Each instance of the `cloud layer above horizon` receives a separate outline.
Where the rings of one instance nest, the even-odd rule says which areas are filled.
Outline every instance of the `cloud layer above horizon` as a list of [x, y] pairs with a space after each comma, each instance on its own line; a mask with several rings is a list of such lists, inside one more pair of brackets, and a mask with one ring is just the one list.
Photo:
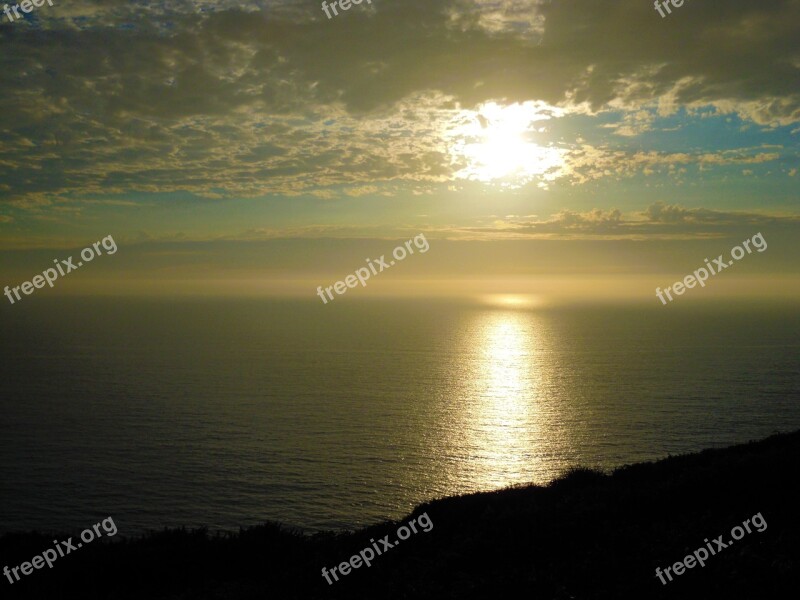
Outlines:
[[[24, 21], [0, 23], [0, 232], [16, 239], [35, 234], [47, 239], [58, 226], [80, 230], [79, 220], [117, 219], [147, 210], [159, 216], [158, 223], [135, 217], [136, 229], [157, 235], [194, 230], [210, 237], [212, 209], [205, 224], [168, 223], [162, 207], [271, 199], [266, 203], [241, 208], [241, 219], [219, 234], [243, 233], [254, 220], [270, 228], [339, 227], [351, 221], [356, 229], [396, 224], [482, 231], [490, 215], [517, 211], [525, 201], [539, 203], [542, 222], [563, 224], [565, 214], [587, 215], [597, 208], [607, 229], [614, 221], [613, 210], [642, 211], [658, 202], [706, 206], [711, 209], [790, 214], [796, 212], [800, 151], [800, 0], [690, 2], [664, 20], [643, 0], [414, 0], [365, 2], [329, 21], [316, 1], [241, 2], [232, 0], [185, 0], [165, 3], [75, 0], [37, 8]], [[514, 182], [492, 177], [492, 147], [475, 141], [509, 114], [520, 122], [520, 170]], [[450, 193], [469, 198], [463, 219], [450, 204], [436, 219], [427, 208]], [[681, 201], [668, 193], [673, 186], [700, 187]], [[320, 204], [340, 201], [340, 213], [326, 220]], [[296, 207], [291, 219], [273, 206], [277, 198]], [[400, 202], [409, 206], [405, 212], [388, 208]], [[497, 233], [508, 233], [508, 223], [502, 222]], [[729, 189], [741, 196], [726, 201]]]

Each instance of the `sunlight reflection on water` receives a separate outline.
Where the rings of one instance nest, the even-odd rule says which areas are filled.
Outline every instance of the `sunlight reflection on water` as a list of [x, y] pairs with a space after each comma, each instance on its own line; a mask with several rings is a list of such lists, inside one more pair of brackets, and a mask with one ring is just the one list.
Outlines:
[[[493, 489], [511, 484], [550, 480], [567, 466], [572, 432], [562, 432], [557, 425], [565, 420], [548, 394], [548, 387], [553, 378], [552, 367], [547, 357], [551, 340], [545, 339], [546, 331], [542, 326], [541, 317], [536, 312], [508, 310], [478, 311], [468, 328], [464, 342], [477, 349], [460, 379], [460, 386], [450, 412], [450, 435], [443, 451], [458, 458], [456, 462], [459, 485], [465, 491]], [[564, 457], [564, 462], [551, 460], [556, 456]]]

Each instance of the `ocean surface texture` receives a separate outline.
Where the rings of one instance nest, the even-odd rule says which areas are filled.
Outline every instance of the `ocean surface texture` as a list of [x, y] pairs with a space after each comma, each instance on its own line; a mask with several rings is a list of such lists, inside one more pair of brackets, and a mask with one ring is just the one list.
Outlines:
[[1, 309], [0, 457], [0, 531], [83, 528], [112, 515], [122, 535], [177, 525], [232, 529], [273, 519], [304, 528], [346, 528], [405, 515], [415, 504], [437, 497], [531, 482], [545, 483], [574, 464], [605, 468], [764, 437], [772, 433], [800, 428], [800, 321], [796, 305], [733, 305], [723, 301], [678, 305], [521, 308], [509, 303], [353, 299], [324, 305], [318, 300], [211, 299], [137, 300], [32, 297]]

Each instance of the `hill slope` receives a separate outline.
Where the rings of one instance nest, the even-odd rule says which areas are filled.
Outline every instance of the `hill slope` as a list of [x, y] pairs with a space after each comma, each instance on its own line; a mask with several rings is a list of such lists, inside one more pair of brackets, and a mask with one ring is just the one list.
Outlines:
[[[4, 576], [0, 581], [4, 597], [149, 599], [228, 598], [457, 599], [482, 598], [585, 599], [783, 599], [795, 596], [800, 584], [800, 484], [800, 432], [773, 436], [763, 441], [621, 468], [609, 475], [579, 469], [545, 487], [529, 486], [443, 499], [420, 506], [400, 523], [385, 523], [354, 532], [306, 536], [271, 523], [227, 536], [210, 536], [204, 531], [167, 531], [112, 543], [94, 543], [11, 585]], [[338, 565], [388, 535], [390, 543], [397, 540], [397, 527], [425, 513], [434, 527], [428, 532], [418, 530], [397, 546], [328, 585], [321, 571]], [[742, 538], [680, 575], [663, 585], [656, 575], [655, 568], [667, 569], [721, 535], [723, 543], [731, 542], [731, 530], [760, 512], [767, 529], [759, 533], [751, 521]], [[0, 538], [0, 565], [16, 566], [52, 546], [53, 535], [11, 534]]]

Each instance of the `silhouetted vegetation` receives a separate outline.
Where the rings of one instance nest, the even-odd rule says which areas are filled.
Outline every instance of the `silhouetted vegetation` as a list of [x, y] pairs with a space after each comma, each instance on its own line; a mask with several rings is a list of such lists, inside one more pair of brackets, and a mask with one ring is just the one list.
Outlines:
[[[57, 599], [61, 598], [156, 599], [305, 599], [328, 598], [381, 600], [386, 598], [443, 599], [649, 599], [667, 598], [715, 600], [729, 599], [758, 600], [796, 597], [800, 575], [798, 536], [800, 431], [744, 445], [624, 467], [609, 475], [578, 468], [546, 487], [529, 486], [437, 500], [417, 508], [412, 516], [427, 512], [435, 526], [431, 532], [415, 534], [395, 548], [329, 586], [321, 575], [321, 568], [335, 566], [388, 533], [393, 540], [398, 523], [385, 523], [354, 532], [307, 535], [272, 522], [233, 534], [210, 534], [206, 531], [171, 530], [108, 543], [95, 542], [12, 585], [1, 579], [3, 597]], [[655, 567], [668, 567], [719, 534], [730, 540], [730, 529], [760, 511], [769, 526], [765, 532], [750, 534], [664, 587], [655, 576]], [[9, 534], [0, 538], [0, 567], [20, 565], [67, 535]]]

